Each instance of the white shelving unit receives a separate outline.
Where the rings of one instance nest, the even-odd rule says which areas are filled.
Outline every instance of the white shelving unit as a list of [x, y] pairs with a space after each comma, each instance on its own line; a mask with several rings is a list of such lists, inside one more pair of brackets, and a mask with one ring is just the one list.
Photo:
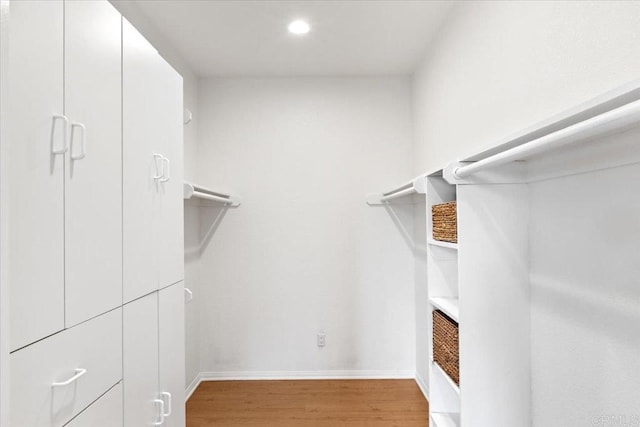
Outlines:
[[[640, 338], [632, 325], [640, 321], [638, 311], [630, 318], [632, 302], [640, 299], [638, 254], [640, 201], [635, 184], [640, 178], [640, 93], [636, 84], [626, 92], [617, 90], [521, 133], [490, 150], [452, 164], [427, 178], [427, 206], [457, 199], [458, 245], [450, 245], [431, 240], [431, 219], [427, 225], [429, 311], [439, 309], [459, 323], [460, 351], [460, 383], [459, 388], [433, 360], [430, 366], [430, 417], [435, 426], [480, 427], [531, 427], [534, 409], [537, 426], [575, 425], [583, 408], [632, 408], [640, 398], [640, 363], [636, 356]], [[583, 389], [601, 390], [598, 378], [604, 378], [621, 393], [567, 393], [564, 385], [573, 381], [579, 371]], [[629, 348], [616, 356], [616, 364], [603, 363], [612, 348]]]
[[[525, 186], [521, 184], [478, 187], [458, 184], [449, 180], [449, 171], [444, 169], [427, 177], [427, 256], [429, 307], [430, 385], [430, 404], [431, 418], [436, 426], [451, 425], [459, 427], [527, 425], [530, 415], [530, 358], [529, 305], [527, 257], [527, 208]], [[459, 386], [433, 361], [432, 328], [432, 310], [440, 310], [459, 324], [460, 378]], [[457, 206], [458, 244], [442, 242], [432, 239], [431, 206], [456, 200]], [[495, 348], [502, 341], [503, 347]]]
[[[435, 425], [451, 425], [459, 427], [526, 425], [530, 417], [530, 380], [529, 305], [527, 257], [527, 216], [526, 189], [523, 184], [476, 187], [448, 181], [448, 171], [440, 171], [427, 177], [428, 242], [429, 346], [433, 356], [431, 314], [432, 310], [440, 310], [459, 324], [460, 378], [459, 387], [431, 357], [430, 372], [430, 404], [431, 418]], [[432, 239], [431, 206], [457, 200], [458, 245]], [[494, 346], [501, 342], [506, 343], [497, 350]]]
[[457, 199], [456, 186], [446, 182], [442, 175], [442, 170], [427, 176], [426, 208], [427, 212], [427, 240], [428, 302], [429, 379], [430, 401], [430, 418], [436, 426], [460, 426], [460, 389], [454, 382], [434, 360], [433, 356], [432, 319], [432, 311], [440, 310], [457, 322], [459, 318], [458, 251], [457, 244], [432, 239], [433, 233], [431, 209], [433, 205], [454, 201]]

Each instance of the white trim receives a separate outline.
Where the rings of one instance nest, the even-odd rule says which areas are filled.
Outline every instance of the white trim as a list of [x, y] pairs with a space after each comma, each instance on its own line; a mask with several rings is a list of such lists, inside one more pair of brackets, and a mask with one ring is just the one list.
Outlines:
[[9, 84], [8, 80], [9, 34], [9, 17], [10, 12], [8, 0], [0, 0], [0, 129], [0, 251], [0, 425], [5, 426], [9, 425], [10, 398], [9, 393], [10, 386], [9, 381], [10, 372], [9, 367], [9, 288], [7, 279], [8, 275], [9, 261], [7, 252], [8, 244], [7, 234], [9, 227], [7, 215], [7, 191], [8, 182], [7, 177], [8, 151], [6, 138], [7, 106], [6, 90]]
[[190, 384], [186, 387], [185, 394], [185, 401], [186, 403], [198, 387], [202, 381], [201, 376], [201, 374], [197, 374], [196, 376]]
[[258, 380], [336, 380], [365, 379], [416, 379], [415, 372], [406, 370], [395, 371], [377, 370], [337, 370], [333, 371], [234, 371], [200, 372], [186, 389], [185, 394], [185, 401], [189, 399], [194, 392], [201, 383], [207, 381], [235, 381]]
[[415, 380], [422, 393], [427, 401], [429, 401], [429, 389], [428, 382], [427, 382], [420, 376], [418, 372], [416, 372], [415, 375]]
[[199, 374], [202, 381], [222, 381], [263, 380], [297, 380], [350, 379], [414, 379], [415, 376], [413, 371], [389, 371], [367, 370], [336, 370], [334, 371], [237, 371], [203, 372]]

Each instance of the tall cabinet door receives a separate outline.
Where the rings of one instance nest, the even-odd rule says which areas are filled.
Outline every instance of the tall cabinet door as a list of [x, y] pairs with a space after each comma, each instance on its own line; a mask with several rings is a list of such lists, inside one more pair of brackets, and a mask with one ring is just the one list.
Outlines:
[[[170, 414], [163, 425], [169, 427], [185, 427], [185, 421], [185, 344], [184, 287], [182, 281], [159, 291], [159, 380], [161, 397], [167, 400], [166, 405], [170, 407]], [[169, 392], [170, 398], [166, 399]]]
[[[63, 2], [58, 0], [15, 2], [10, 3], [11, 24], [10, 28], [9, 71], [11, 78], [8, 93], [6, 118], [9, 165], [8, 178], [11, 183], [8, 187], [9, 248], [10, 318], [10, 348], [14, 350], [64, 329], [64, 206], [63, 202], [64, 154], [53, 154], [63, 151], [66, 144], [64, 136], [63, 52], [64, 16]], [[54, 121], [54, 115], [61, 115]]]
[[160, 421], [160, 407], [156, 399], [159, 399], [158, 386], [158, 293], [155, 292], [125, 305], [123, 309], [123, 349], [124, 427], [135, 427], [148, 426]]
[[163, 133], [162, 129], [164, 117], [160, 113], [163, 107], [163, 98], [166, 89], [162, 84], [162, 73], [164, 61], [153, 47], [130, 23], [123, 19], [123, 216], [124, 284], [123, 289], [125, 302], [129, 301], [158, 289], [158, 259], [156, 247], [158, 242], [160, 207], [160, 186], [165, 164], [161, 154]]
[[162, 153], [166, 157], [164, 175], [161, 181], [161, 207], [160, 228], [158, 249], [159, 257], [162, 261], [159, 265], [159, 286], [162, 288], [184, 280], [183, 189], [183, 82], [182, 78], [168, 63], [164, 63], [162, 69], [163, 89], [162, 93], [163, 98], [159, 104], [162, 108], [160, 114], [162, 115], [159, 121], [162, 125]]
[[108, 1], [67, 1], [65, 5], [65, 109], [70, 121], [70, 143], [65, 180], [65, 244], [66, 326], [69, 327], [122, 304], [122, 232], [121, 81], [121, 16]]

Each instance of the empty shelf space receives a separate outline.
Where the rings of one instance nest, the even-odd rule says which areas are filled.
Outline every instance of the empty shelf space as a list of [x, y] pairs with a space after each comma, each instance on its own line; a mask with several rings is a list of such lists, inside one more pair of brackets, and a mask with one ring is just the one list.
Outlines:
[[457, 243], [453, 243], [442, 241], [436, 240], [430, 237], [427, 241], [428, 244], [434, 246], [451, 249], [454, 250], [458, 250], [458, 245]]
[[459, 399], [460, 391], [459, 386], [455, 383], [447, 373], [435, 362], [431, 361], [432, 366], [433, 368], [432, 372], [440, 384], [445, 383], [448, 390], [452, 391]]
[[434, 427], [460, 427], [460, 414], [450, 413], [431, 413], [431, 419]]
[[429, 299], [430, 303], [435, 307], [439, 309], [447, 315], [452, 319], [458, 322], [459, 314], [459, 301], [457, 298], [447, 297], [435, 297]]

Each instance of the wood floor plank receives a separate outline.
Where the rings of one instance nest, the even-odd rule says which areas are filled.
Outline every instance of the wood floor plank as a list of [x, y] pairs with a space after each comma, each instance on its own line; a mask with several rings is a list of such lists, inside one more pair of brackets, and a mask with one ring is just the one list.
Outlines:
[[202, 382], [187, 403], [187, 427], [233, 427], [237, 426], [250, 427], [327, 427], [331, 426], [360, 427], [428, 427], [428, 403], [413, 380], [294, 380], [288, 381], [224, 381]]

